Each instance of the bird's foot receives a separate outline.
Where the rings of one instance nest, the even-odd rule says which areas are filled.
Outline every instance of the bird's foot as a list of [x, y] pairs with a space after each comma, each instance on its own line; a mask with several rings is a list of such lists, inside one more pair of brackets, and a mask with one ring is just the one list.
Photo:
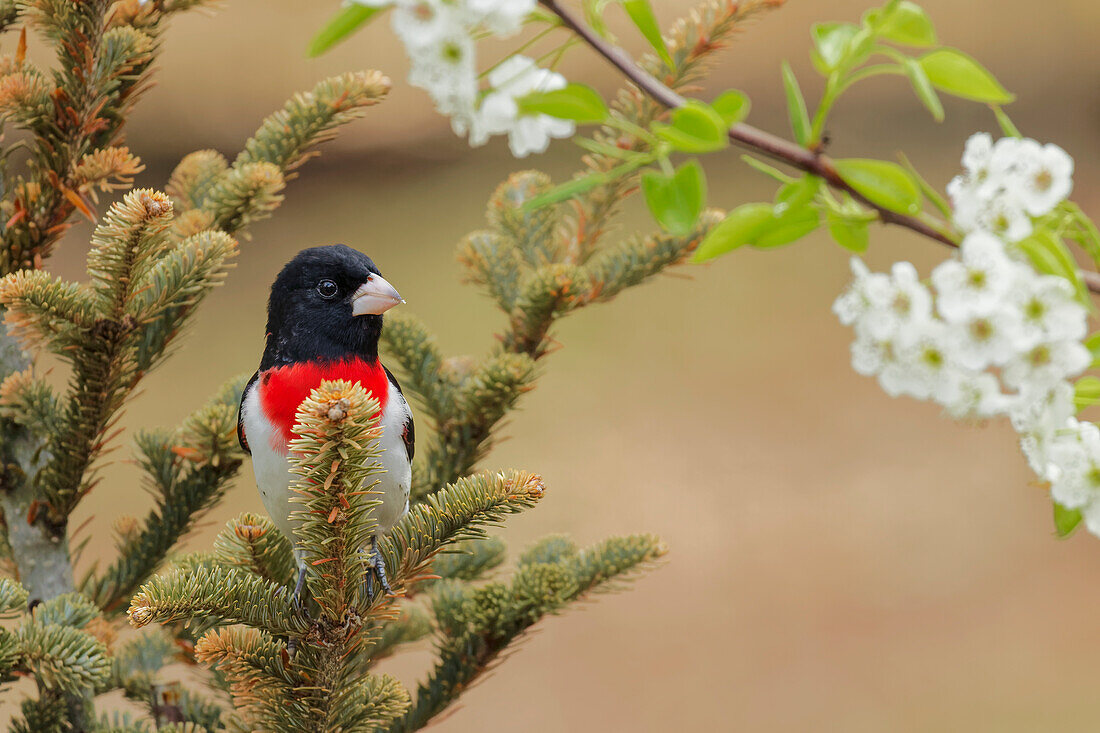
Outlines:
[[[305, 584], [306, 572], [306, 568], [304, 565], [299, 568], [299, 572], [293, 593], [291, 599], [293, 608], [296, 613], [309, 615], [301, 599]], [[288, 659], [293, 659], [296, 654], [298, 643], [298, 638], [292, 637], [287, 640], [286, 650]]]
[[301, 601], [301, 596], [304, 588], [306, 575], [306, 568], [303, 564], [299, 569], [299, 573], [292, 596], [292, 601], [295, 611], [301, 613], [305, 609]]
[[383, 591], [387, 595], [395, 595], [393, 590], [388, 581], [387, 576], [385, 562], [378, 548], [377, 538], [373, 538], [368, 558], [368, 570], [366, 580], [366, 595], [368, 599], [373, 598], [374, 590], [374, 575], [378, 576], [379, 583]]

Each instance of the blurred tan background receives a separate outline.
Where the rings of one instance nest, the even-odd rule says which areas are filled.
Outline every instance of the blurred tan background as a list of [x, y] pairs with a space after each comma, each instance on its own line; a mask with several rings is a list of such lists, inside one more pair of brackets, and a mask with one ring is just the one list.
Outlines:
[[[848, 367], [848, 335], [828, 309], [847, 279], [846, 255], [820, 233], [779, 252], [739, 252], [705, 268], [691, 268], [566, 319], [555, 332], [565, 347], [546, 361], [540, 387], [524, 399], [487, 466], [520, 466], [544, 473], [550, 492], [540, 508], [511, 522], [505, 534], [515, 549], [548, 532], [569, 532], [586, 544], [613, 533], [658, 532], [672, 547], [667, 563], [633, 588], [545, 622], [495, 674], [477, 685], [437, 731], [940, 731], [1091, 731], [1100, 727], [1100, 540], [1083, 534], [1063, 543], [1052, 537], [1049, 500], [1033, 483], [1006, 424], [959, 427], [931, 406], [888, 397]], [[453, 138], [422, 92], [403, 84], [406, 63], [386, 24], [378, 24], [320, 60], [306, 60], [303, 49], [337, 3], [231, 0], [215, 17], [181, 17], [168, 34], [158, 81], [130, 126], [129, 143], [150, 165], [138, 183], [159, 187], [180, 154], [213, 146], [232, 156], [263, 115], [325, 75], [353, 68], [380, 67], [397, 81], [391, 99], [352, 126], [303, 169], [275, 218], [255, 227], [227, 284], [208, 300], [175, 357], [149, 378], [124, 419], [126, 427], [173, 425], [231, 375], [255, 369], [261, 350], [267, 287], [280, 266], [302, 246], [341, 241], [368, 251], [449, 353], [483, 353], [500, 318], [483, 296], [458, 281], [453, 244], [480, 223], [487, 194], [512, 169], [537, 166], [564, 177], [576, 166], [577, 149], [560, 142], [546, 155], [517, 163], [501, 141], [474, 151]], [[1064, 145], [1077, 159], [1075, 199], [1100, 216], [1100, 81], [1099, 6], [1091, 0], [925, 0], [944, 43], [960, 46], [984, 61], [1021, 100], [1008, 110], [1025, 134]], [[967, 134], [996, 126], [982, 107], [947, 99], [948, 122], [937, 127], [900, 79], [888, 77], [865, 84], [840, 106], [830, 127], [835, 154], [891, 157], [900, 148], [939, 186], [953, 175]], [[870, 0], [794, 1], [755, 24], [721, 58], [711, 89], [738, 87], [752, 95], [754, 124], [785, 133], [778, 67], [788, 57], [812, 98], [820, 90], [808, 64], [810, 22], [857, 18]], [[118, 506], [139, 515], [150, 505], [129, 465], [119, 462], [83, 507], [90, 559], [109, 549], [109, 526]], [[713, 204], [721, 207], [771, 195], [771, 187], [730, 153], [706, 159]], [[903, 231], [876, 230], [870, 260], [877, 268], [904, 257], [926, 270], [944, 251]], [[203, 548], [225, 520], [243, 510], [261, 510], [248, 469], [190, 544]], [[603, 63], [579, 48], [564, 73], [611, 92], [616, 82]], [[81, 277], [87, 227], [75, 229], [50, 266], [67, 277]], [[427, 644], [385, 666], [414, 687], [430, 657]], [[622, 233], [651, 225], [636, 204], [621, 224]], [[661, 18], [672, 19], [689, 4], [657, 2]]]

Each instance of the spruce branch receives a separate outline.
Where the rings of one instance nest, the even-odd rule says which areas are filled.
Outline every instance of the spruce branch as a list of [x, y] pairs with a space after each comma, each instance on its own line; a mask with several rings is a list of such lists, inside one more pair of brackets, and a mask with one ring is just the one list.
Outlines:
[[[111, 28], [108, 16], [112, 3], [102, 0], [74, 3], [57, 0], [35, 0], [21, 4], [28, 19], [56, 49], [59, 65], [49, 81], [18, 57], [0, 79], [0, 108], [5, 116], [33, 131], [32, 154], [28, 164], [28, 177], [17, 177], [0, 207], [8, 222], [2, 232], [0, 274], [38, 266], [70, 224], [75, 211], [95, 219], [90, 205], [84, 196], [90, 184], [111, 185], [104, 180], [88, 180], [89, 164], [106, 163], [103, 151], [114, 147], [133, 104], [148, 81], [149, 70], [157, 49], [155, 39], [143, 30], [122, 24]], [[119, 168], [107, 175], [126, 178], [135, 167], [121, 155]], [[42, 92], [47, 92], [48, 106], [43, 102]]]
[[91, 290], [77, 283], [68, 283], [39, 270], [21, 270], [0, 280], [0, 305], [5, 309], [8, 337], [18, 340], [26, 347], [46, 345], [57, 354], [64, 355], [79, 347], [94, 324], [98, 314], [95, 297]]
[[[751, 0], [733, 3], [722, 0], [708, 0], [674, 23], [666, 38], [666, 45], [674, 64], [671, 68], [654, 54], [644, 55], [638, 64], [640, 69], [675, 92], [686, 92], [700, 82], [715, 52], [725, 47], [746, 23], [764, 11], [777, 7], [783, 0]], [[593, 255], [600, 240], [607, 231], [607, 223], [618, 211], [621, 203], [637, 189], [638, 173], [618, 177], [575, 198], [570, 237], [566, 245], [569, 263], [584, 263]], [[632, 83], [620, 90], [611, 104], [611, 115], [634, 126], [646, 129], [666, 112], [663, 105]], [[595, 142], [624, 150], [641, 152], [650, 149], [646, 140], [614, 127], [604, 126], [591, 135]], [[608, 172], [622, 163], [621, 159], [594, 151], [583, 158], [585, 169], [579, 175]]]
[[284, 663], [285, 645], [275, 641], [253, 628], [230, 627], [213, 630], [205, 634], [196, 645], [196, 658], [201, 662], [216, 668], [229, 680], [235, 711], [255, 721], [274, 721], [289, 724], [305, 719], [311, 712], [310, 707], [301, 701], [295, 690], [308, 684], [306, 678]]
[[575, 541], [567, 535], [557, 534], [545, 537], [528, 547], [520, 556], [516, 562], [520, 566], [543, 563], [557, 563], [563, 560], [576, 557], [580, 551]]
[[0, 33], [7, 30], [18, 21], [21, 10], [20, 3], [16, 0], [0, 0]]
[[85, 154], [73, 168], [73, 176], [76, 192], [89, 194], [94, 203], [98, 201], [98, 192], [109, 193], [113, 191], [129, 189], [133, 182], [133, 177], [145, 169], [138, 157], [132, 154], [126, 146], [97, 149]]
[[285, 176], [276, 164], [265, 162], [254, 162], [232, 167], [211, 190], [204, 201], [202, 211], [211, 217], [212, 225], [227, 232], [237, 232], [270, 215], [272, 211], [280, 205], [283, 199], [282, 192], [285, 187]]
[[671, 266], [682, 264], [693, 253], [710, 229], [723, 219], [723, 214], [714, 210], [707, 210], [701, 215], [694, 232], [682, 238], [661, 232], [645, 237], [631, 237], [616, 245], [600, 249], [583, 268], [591, 289], [576, 302], [577, 306], [608, 301], [625, 289], [642, 284]]
[[489, 536], [455, 543], [452, 547], [436, 556], [430, 567], [431, 573], [443, 579], [470, 581], [479, 580], [504, 562], [506, 549], [504, 542], [499, 537]]
[[549, 186], [549, 178], [536, 172], [526, 171], [514, 174], [496, 189], [489, 202], [487, 219], [493, 230], [472, 233], [459, 244], [459, 260], [465, 265], [469, 279], [485, 288], [509, 316], [508, 328], [499, 335], [500, 350], [481, 363], [442, 358], [426, 328], [409, 315], [391, 317], [383, 337], [387, 353], [393, 356], [409, 392], [418, 398], [435, 420], [435, 438], [421, 454], [427, 458], [415, 466], [412, 497], [416, 501], [471, 471], [491, 448], [495, 428], [536, 380], [536, 362], [551, 351], [550, 331], [557, 318], [586, 305], [609, 301], [624, 289], [639, 285], [668, 268], [684, 261], [721, 216], [716, 212], [705, 212], [692, 232], [682, 238], [660, 233], [645, 238], [633, 237], [615, 245], [591, 249], [584, 264], [570, 262], [569, 232], [562, 227], [559, 213], [536, 209], [537, 216], [526, 212], [525, 204]]
[[469, 234], [460, 242], [457, 259], [466, 269], [466, 281], [484, 287], [500, 308], [510, 312], [514, 307], [519, 294], [519, 285], [522, 277], [521, 258], [518, 248], [506, 244], [495, 231], [477, 231]]
[[433, 624], [429, 613], [419, 604], [412, 602], [399, 603], [397, 617], [383, 624], [380, 632], [369, 647], [363, 651], [369, 658], [371, 665], [394, 654], [400, 646], [416, 642], [430, 635], [433, 630]]
[[56, 625], [72, 627], [82, 629], [99, 616], [101, 611], [88, 599], [79, 593], [69, 593], [47, 600], [37, 605], [32, 612], [32, 619], [34, 623], [41, 625]]
[[52, 624], [40, 624], [32, 622], [21, 626], [12, 633], [19, 650], [17, 666], [32, 674], [41, 689], [79, 695], [107, 682], [110, 666], [106, 648], [103, 643], [80, 629]]
[[454, 417], [439, 423], [437, 440], [427, 450], [427, 475], [414, 485], [413, 495], [418, 498], [435, 489], [469, 473], [475, 464], [487, 453], [492, 430], [508, 411], [512, 409], [520, 396], [531, 388], [536, 375], [534, 361], [527, 354], [504, 353], [491, 357], [471, 372], [456, 391]]
[[249, 139], [234, 164], [234, 169], [252, 163], [271, 163], [284, 172], [292, 171], [307, 159], [309, 149], [331, 138], [333, 129], [363, 115], [366, 107], [379, 103], [390, 90], [391, 81], [377, 70], [346, 73], [323, 80], [309, 92], [297, 94], [289, 100], [283, 108], [265, 119], [253, 137]]
[[224, 566], [245, 569], [273, 583], [287, 585], [293, 582], [296, 570], [291, 542], [275, 526], [267, 517], [247, 512], [230, 521], [225, 529], [214, 539], [214, 555], [218, 563]]
[[139, 629], [153, 622], [164, 623], [179, 621], [201, 620], [224, 624], [244, 624], [276, 636], [302, 635], [310, 626], [309, 618], [293, 606], [288, 589], [265, 580], [245, 571], [216, 567], [191, 566], [156, 576], [141, 586], [140, 591], [131, 601], [128, 613], [131, 625]]
[[332, 137], [335, 128], [362, 116], [367, 108], [382, 101], [391, 86], [389, 80], [378, 71], [362, 71], [329, 78], [319, 83], [310, 92], [294, 95], [281, 110], [267, 117], [231, 166], [220, 154], [213, 151], [199, 151], [184, 158], [172, 175], [168, 190], [183, 212], [197, 210], [211, 216], [211, 225], [232, 234], [268, 215], [281, 201], [281, 192], [293, 171], [310, 157], [310, 148]]
[[[499, 660], [503, 652], [544, 616], [558, 612], [566, 605], [584, 599], [589, 593], [618, 588], [624, 580], [652, 565], [667, 551], [655, 537], [640, 535], [608, 540], [578, 554], [558, 538], [527, 554], [508, 584], [495, 582], [473, 589], [454, 582], [442, 583], [433, 592], [436, 615], [440, 630], [438, 642], [439, 659], [430, 677], [418, 687], [415, 703], [406, 716], [391, 727], [391, 732], [419, 730], [447, 708], [464, 691]], [[550, 547], [561, 550], [560, 557], [551, 560]]]
[[545, 489], [540, 476], [522, 471], [512, 471], [504, 473], [481, 474], [463, 478], [425, 498], [411, 509], [381, 545], [395, 590], [422, 578], [435, 554], [457, 542], [485, 537], [485, 527], [499, 524], [506, 516], [530, 508], [544, 496]]
[[236, 412], [245, 379], [239, 376], [225, 385], [209, 402], [186, 419], [175, 433], [147, 432], [138, 435], [139, 463], [149, 481], [149, 489], [157, 502], [143, 522], [126, 537], [115, 562], [100, 575], [90, 574], [81, 586], [106, 611], [117, 611], [155, 570], [175, 545], [221, 497], [239, 468], [243, 457], [235, 438]]
[[291, 488], [297, 495], [290, 500], [299, 507], [291, 511], [299, 555], [307, 567], [318, 568], [318, 573], [306, 575], [312, 598], [320, 606], [322, 621], [327, 624], [343, 624], [350, 613], [357, 614], [371, 602], [362, 595], [363, 579], [369, 571], [362, 549], [369, 547], [378, 526], [375, 510], [383, 504], [373, 489], [379, 472], [377, 440], [381, 433], [379, 403], [358, 383], [337, 380], [322, 382], [296, 410], [294, 432], [297, 437], [290, 442], [292, 472], [298, 476]]
[[165, 191], [171, 196], [177, 210], [183, 212], [202, 208], [208, 196], [229, 170], [229, 163], [221, 153], [209, 149], [196, 151], [185, 156], [172, 172]]
[[[487, 218], [491, 227], [510, 242], [529, 267], [538, 268], [547, 264], [561, 261], [563, 253], [558, 230], [561, 223], [560, 208], [556, 206], [542, 207], [529, 211], [522, 205], [552, 187], [551, 179], [544, 173], [537, 171], [522, 171], [513, 174], [492, 193], [487, 209]], [[503, 276], [506, 283], [512, 279], [509, 272], [502, 272], [497, 277]]]
[[22, 424], [38, 438], [44, 439], [59, 428], [60, 415], [57, 396], [46, 380], [35, 376], [32, 367], [23, 371], [10, 374], [0, 385], [0, 416], [18, 424]]
[[9, 578], [0, 578], [0, 618], [10, 618], [17, 612], [21, 611], [25, 608], [28, 597], [28, 592], [16, 581]]
[[394, 360], [403, 377], [402, 383], [411, 395], [418, 399], [419, 403], [432, 419], [440, 423], [453, 415], [456, 382], [444, 368], [445, 363], [434, 338], [425, 325], [414, 316], [399, 312], [386, 315], [386, 324], [382, 334], [382, 343], [387, 352]]

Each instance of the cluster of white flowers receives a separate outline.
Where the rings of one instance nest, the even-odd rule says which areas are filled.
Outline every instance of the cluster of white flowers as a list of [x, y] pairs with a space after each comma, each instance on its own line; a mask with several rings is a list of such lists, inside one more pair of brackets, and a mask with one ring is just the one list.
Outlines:
[[1033, 230], [1032, 218], [1046, 214], [1068, 197], [1072, 189], [1073, 160], [1064, 150], [1053, 144], [1042, 145], [1031, 139], [1007, 137], [994, 141], [988, 133], [978, 133], [968, 139], [962, 161], [966, 172], [951, 181], [946, 189], [953, 203], [955, 224], [964, 232], [986, 231], [1008, 242], [1016, 242], [1028, 236]]
[[516, 33], [536, 6], [538, 0], [352, 0], [358, 4], [374, 7], [392, 7], [392, 27], [406, 48], [411, 65], [409, 83], [428, 91], [440, 113], [448, 116], [456, 133], [468, 137], [471, 145], [482, 145], [494, 134], [508, 134], [511, 151], [518, 157], [545, 151], [551, 138], [570, 137], [576, 129], [573, 123], [543, 114], [524, 114], [515, 100], [531, 92], [556, 90], [566, 86], [566, 80], [560, 74], [538, 67], [532, 59], [519, 55], [508, 58], [488, 74], [489, 91], [482, 97], [477, 66], [475, 38], [487, 35], [505, 37]]
[[851, 348], [853, 368], [862, 374], [875, 377], [890, 396], [906, 395], [939, 403], [956, 419], [1009, 415], [1030, 465], [1041, 480], [1050, 482], [1052, 498], [1065, 508], [1080, 510], [1090, 531], [1100, 536], [1100, 427], [1076, 419], [1073, 380], [1090, 366], [1092, 355], [1082, 342], [1087, 333], [1087, 310], [1066, 278], [1038, 273], [1012, 243], [1032, 232], [1037, 220], [1064, 200], [1071, 188], [1072, 160], [1058, 147], [1009, 137], [994, 143], [988, 134], [977, 134], [969, 140], [963, 160], [967, 172], [948, 187], [956, 207], [956, 223], [967, 232], [957, 254], [937, 266], [925, 284], [909, 262], [896, 263], [890, 273], [873, 273], [858, 259], [851, 260], [855, 280], [833, 305], [840, 322], [853, 327], [857, 336]]

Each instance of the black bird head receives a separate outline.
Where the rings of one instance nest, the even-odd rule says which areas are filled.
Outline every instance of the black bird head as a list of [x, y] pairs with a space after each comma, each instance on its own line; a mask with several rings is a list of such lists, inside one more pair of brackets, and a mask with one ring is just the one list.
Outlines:
[[397, 291], [384, 279], [371, 259], [364, 254], [343, 244], [304, 249], [281, 270], [272, 287], [268, 307], [267, 340], [261, 370], [284, 364], [314, 360], [337, 359], [353, 356], [369, 360], [376, 359], [384, 312], [403, 301]]

